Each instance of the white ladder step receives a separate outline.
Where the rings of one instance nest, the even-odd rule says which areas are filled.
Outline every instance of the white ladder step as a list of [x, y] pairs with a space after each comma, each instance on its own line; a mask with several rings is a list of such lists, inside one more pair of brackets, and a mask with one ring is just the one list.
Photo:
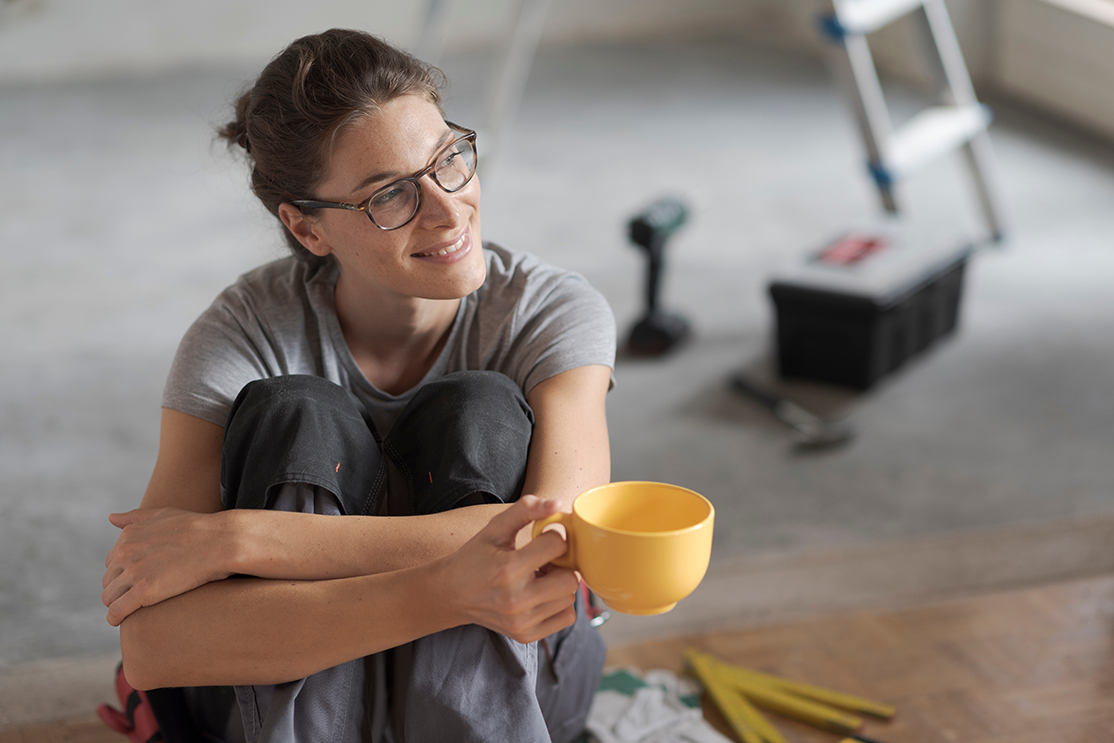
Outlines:
[[[991, 117], [989, 110], [978, 103], [944, 0], [826, 0], [826, 14], [820, 16], [819, 29], [842, 50], [832, 56], [839, 76], [848, 90], [867, 153], [867, 164], [886, 212], [899, 213], [895, 186], [926, 164], [952, 152], [962, 152], [971, 173], [979, 203], [993, 239], [1000, 240], [1004, 232], [996, 191], [988, 130]], [[923, 110], [899, 128], [893, 126], [866, 36], [907, 14], [929, 49], [929, 64], [937, 80], [939, 105]]]
[[883, 166], [889, 171], [893, 180], [900, 180], [929, 163], [957, 149], [988, 128], [992, 118], [990, 112], [985, 106], [978, 104], [969, 106], [938, 106], [925, 109], [916, 115], [896, 131], [885, 150]]
[[900, 17], [906, 15], [923, 4], [925, 0], [845, 0], [834, 4], [839, 25], [844, 33], [865, 35], [880, 29]]

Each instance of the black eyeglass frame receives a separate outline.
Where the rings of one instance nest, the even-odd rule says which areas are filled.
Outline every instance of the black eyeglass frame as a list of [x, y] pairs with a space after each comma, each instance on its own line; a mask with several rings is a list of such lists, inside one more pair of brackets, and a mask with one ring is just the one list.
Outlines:
[[[446, 193], [455, 193], [466, 187], [475, 176], [478, 162], [478, 150], [476, 144], [477, 132], [447, 121], [445, 125], [462, 134], [448, 143], [436, 153], [431, 163], [420, 171], [408, 177], [396, 180], [377, 190], [361, 205], [348, 203], [313, 200], [292, 200], [291, 204], [298, 207], [342, 209], [352, 211], [363, 212], [374, 225], [383, 231], [392, 231], [403, 227], [410, 223], [419, 212], [422, 201], [422, 191], [421, 180], [426, 174], [430, 174], [433, 181]], [[370, 210], [371, 203], [377, 195], [403, 182], [412, 182], [416, 188], [417, 194], [413, 213], [402, 223], [394, 227], [384, 227], [375, 221]], [[462, 184], [453, 190], [445, 187], [437, 178], [435, 169], [439, 163], [441, 155], [462, 141], [468, 141], [473, 151], [472, 172]]]

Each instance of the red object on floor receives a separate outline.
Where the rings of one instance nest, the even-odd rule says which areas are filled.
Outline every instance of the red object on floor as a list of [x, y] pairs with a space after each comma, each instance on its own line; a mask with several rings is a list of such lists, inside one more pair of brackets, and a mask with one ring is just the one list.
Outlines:
[[117, 668], [115, 687], [118, 699], [124, 708], [123, 712], [106, 704], [100, 705], [97, 709], [98, 716], [110, 729], [125, 736], [134, 743], [154, 743], [165, 740], [145, 692], [134, 689], [126, 680], [121, 664]]

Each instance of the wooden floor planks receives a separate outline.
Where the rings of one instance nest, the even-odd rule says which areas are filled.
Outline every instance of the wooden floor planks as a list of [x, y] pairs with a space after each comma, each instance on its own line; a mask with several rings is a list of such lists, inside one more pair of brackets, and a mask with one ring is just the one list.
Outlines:
[[127, 739], [110, 730], [97, 718], [66, 722], [0, 732], [0, 743], [126, 743]]
[[[893, 722], [869, 722], [863, 734], [890, 743], [1088, 743], [1114, 740], [1114, 577], [1083, 580], [979, 597], [924, 608], [823, 617], [772, 628], [679, 637], [611, 649], [609, 663], [680, 670], [683, 650], [691, 645], [728, 661], [890, 703], [899, 709]], [[834, 736], [770, 716], [790, 740], [808, 743], [836, 740]]]
[[[890, 703], [899, 709], [892, 722], [870, 721], [863, 734], [887, 743], [1098, 743], [1114, 740], [1114, 579], [1113, 575], [989, 595], [922, 608], [821, 617], [770, 628], [698, 634], [611, 648], [609, 664], [682, 670], [682, 653], [690, 645], [728, 661]], [[0, 743], [120, 743], [124, 740], [94, 719], [0, 732]], [[792, 743], [834, 743], [838, 737], [771, 715], [771, 719]], [[707, 719], [726, 733], [727, 729], [716, 711], [706, 704]]]

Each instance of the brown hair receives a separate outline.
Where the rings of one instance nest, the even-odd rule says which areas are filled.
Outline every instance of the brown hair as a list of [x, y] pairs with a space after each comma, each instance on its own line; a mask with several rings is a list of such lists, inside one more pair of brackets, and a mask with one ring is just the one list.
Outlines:
[[[244, 148], [251, 170], [251, 188], [267, 209], [277, 217], [280, 203], [315, 197], [315, 189], [325, 175], [335, 140], [346, 128], [377, 112], [382, 104], [407, 93], [421, 95], [440, 108], [443, 73], [377, 37], [360, 31], [334, 29], [295, 40], [266, 66], [251, 89], [241, 94], [235, 104], [235, 119], [217, 130], [220, 138]], [[314, 258], [285, 227], [282, 231], [295, 255], [306, 260]]]

